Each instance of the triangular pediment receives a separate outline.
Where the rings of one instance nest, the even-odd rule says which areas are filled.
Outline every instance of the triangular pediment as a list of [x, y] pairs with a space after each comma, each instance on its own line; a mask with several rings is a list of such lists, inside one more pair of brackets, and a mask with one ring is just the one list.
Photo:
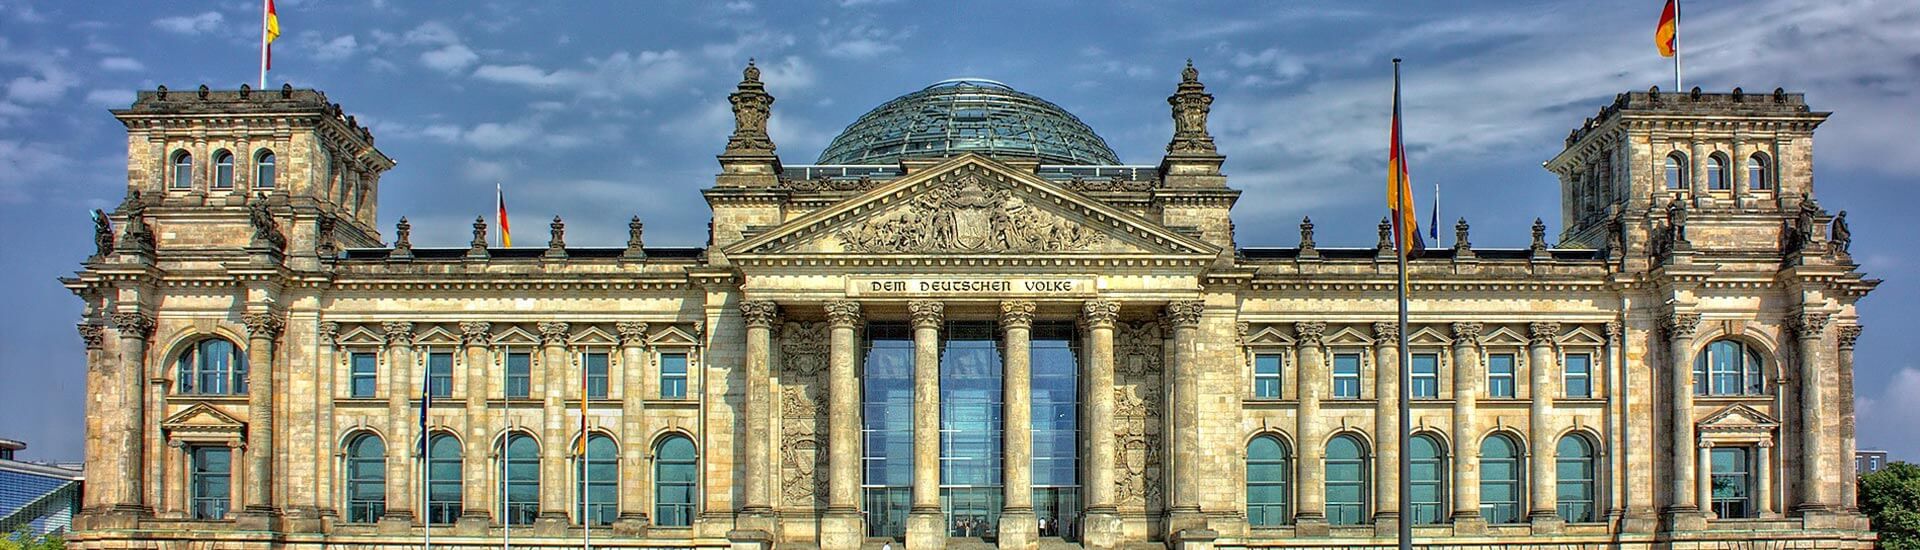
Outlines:
[[615, 345], [619, 343], [617, 338], [596, 326], [589, 326], [588, 328], [574, 335], [570, 339], [571, 343], [577, 345]]
[[1707, 416], [1697, 423], [1701, 431], [1724, 432], [1736, 432], [1747, 431], [1762, 432], [1770, 430], [1780, 425], [1777, 420], [1754, 408], [1745, 404], [1736, 403], [1728, 406]]
[[368, 326], [356, 326], [336, 337], [336, 342], [341, 345], [379, 345], [384, 344], [385, 340], [383, 336], [373, 331]]
[[1324, 338], [1323, 342], [1330, 346], [1370, 346], [1374, 343], [1371, 335], [1353, 327], [1349, 326], [1340, 328]]
[[460, 344], [461, 340], [459, 335], [440, 325], [432, 325], [426, 330], [421, 332], [416, 336], [415, 345], [430, 345], [447, 346]]
[[1487, 332], [1482, 339], [1482, 346], [1507, 347], [1517, 347], [1529, 344], [1528, 338], [1506, 326], [1498, 326]]
[[1452, 341], [1450, 337], [1430, 327], [1421, 327], [1408, 336], [1407, 341], [1409, 346], [1443, 346], [1450, 345]]
[[1216, 246], [1066, 189], [1031, 173], [971, 153], [909, 175], [838, 204], [796, 219], [726, 248], [729, 257], [748, 259], [764, 256], [1062, 256], [1211, 258], [1220, 251]]
[[1291, 335], [1283, 331], [1276, 325], [1265, 325], [1247, 336], [1244, 341], [1249, 345], [1278, 345], [1291, 346], [1296, 342]]
[[648, 344], [654, 346], [668, 346], [673, 347], [697, 345], [700, 341], [699, 337], [676, 325], [669, 325], [654, 332], [648, 336]]
[[1559, 343], [1563, 345], [1572, 346], [1599, 346], [1605, 344], [1605, 338], [1584, 326], [1580, 326], [1559, 338]]
[[244, 423], [213, 406], [206, 403], [196, 403], [166, 419], [162, 424], [162, 428], [172, 433], [235, 433], [244, 429]]
[[497, 344], [514, 345], [538, 345], [541, 341], [538, 336], [518, 326], [511, 326], [493, 337], [493, 342]]

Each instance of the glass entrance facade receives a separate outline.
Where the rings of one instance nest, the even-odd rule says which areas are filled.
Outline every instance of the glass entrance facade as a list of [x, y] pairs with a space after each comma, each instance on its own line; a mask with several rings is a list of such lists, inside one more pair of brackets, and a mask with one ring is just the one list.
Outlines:
[[953, 321], [948, 323], [940, 361], [940, 399], [941, 501], [950, 537], [995, 538], [1002, 504], [1003, 371], [1002, 350], [996, 322]]
[[1040, 536], [1077, 540], [1082, 519], [1078, 461], [1079, 349], [1073, 323], [1035, 323], [1031, 337], [1031, 385], [1033, 452], [1032, 477], [1034, 489], [1033, 501]]
[[913, 467], [912, 438], [913, 401], [913, 345], [909, 327], [903, 323], [874, 322], [868, 325], [863, 356], [862, 429], [863, 444], [864, 506], [868, 537], [889, 537], [904, 540], [908, 513], [910, 509]]

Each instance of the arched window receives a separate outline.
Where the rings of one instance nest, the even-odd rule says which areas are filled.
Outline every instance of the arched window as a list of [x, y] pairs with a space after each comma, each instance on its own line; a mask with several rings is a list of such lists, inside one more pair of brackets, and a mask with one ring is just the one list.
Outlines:
[[1725, 157], [1717, 153], [1709, 156], [1706, 169], [1710, 190], [1731, 190], [1731, 185], [1729, 180], [1728, 163]]
[[1556, 475], [1557, 513], [1567, 523], [1595, 522], [1596, 469], [1593, 445], [1584, 436], [1568, 435], [1559, 442], [1556, 453]]
[[351, 523], [369, 523], [377, 521], [385, 513], [385, 451], [383, 442], [378, 436], [369, 433], [355, 436], [348, 445], [346, 453], [346, 520]]
[[234, 163], [234, 158], [231, 153], [223, 149], [216, 152], [214, 157], [215, 161], [215, 170], [213, 187], [217, 189], [233, 189]]
[[262, 149], [256, 154], [255, 161], [256, 177], [253, 184], [254, 189], [270, 189], [276, 187], [277, 165], [276, 155], [270, 150]]
[[1250, 442], [1247, 449], [1247, 511], [1249, 523], [1254, 526], [1271, 526], [1284, 525], [1290, 521], [1290, 485], [1289, 481], [1292, 465], [1291, 455], [1285, 443], [1272, 435], [1257, 437]]
[[1482, 514], [1488, 524], [1519, 523], [1522, 511], [1521, 500], [1525, 494], [1522, 476], [1524, 469], [1517, 446], [1510, 437], [1502, 434], [1489, 437], [1483, 442], [1481, 450], [1481, 482]]
[[532, 523], [538, 512], [540, 487], [539, 454], [538, 445], [532, 436], [522, 433], [514, 433], [507, 436], [501, 461], [500, 490], [503, 515], [511, 525], [527, 525]]
[[674, 435], [666, 438], [657, 445], [655, 452], [655, 525], [666, 527], [685, 527], [691, 525], [697, 489], [697, 455], [693, 442], [684, 436]]
[[174, 189], [190, 189], [192, 185], [192, 176], [193, 166], [192, 155], [185, 151], [178, 151], [174, 155], [171, 162], [171, 177], [170, 186]]
[[576, 518], [591, 518], [594, 525], [610, 525], [618, 514], [617, 495], [618, 468], [616, 447], [612, 439], [606, 435], [595, 434], [588, 438], [585, 454], [577, 460], [575, 497], [579, 503], [575, 511]]
[[1684, 154], [1676, 151], [1666, 157], [1664, 174], [1666, 188], [1670, 190], [1684, 190], [1689, 188], [1687, 177], [1687, 160]]
[[247, 393], [247, 365], [245, 356], [237, 346], [225, 339], [216, 337], [198, 341], [178, 358], [177, 393], [195, 395], [238, 395]]
[[1413, 524], [1437, 524], [1442, 522], [1446, 514], [1445, 498], [1447, 494], [1445, 481], [1450, 471], [1445, 462], [1444, 446], [1431, 435], [1416, 435], [1409, 440], [1409, 459], [1411, 463], [1411, 492], [1409, 496]]
[[1755, 153], [1747, 159], [1746, 168], [1748, 175], [1748, 184], [1751, 190], [1768, 190], [1774, 188], [1767, 160], [1763, 153]]
[[1333, 525], [1358, 525], [1367, 520], [1369, 472], [1368, 459], [1365, 445], [1352, 435], [1341, 435], [1332, 439], [1327, 446], [1325, 458], [1326, 474], [1325, 489], [1326, 493], [1327, 521]]
[[428, 498], [427, 517], [430, 524], [452, 524], [462, 512], [462, 487], [463, 481], [461, 443], [454, 436], [444, 433], [437, 433], [431, 436], [428, 448]]
[[1694, 370], [1696, 394], [1715, 396], [1766, 395], [1762, 358], [1755, 350], [1737, 340], [1723, 339], [1710, 343], [1696, 359]]

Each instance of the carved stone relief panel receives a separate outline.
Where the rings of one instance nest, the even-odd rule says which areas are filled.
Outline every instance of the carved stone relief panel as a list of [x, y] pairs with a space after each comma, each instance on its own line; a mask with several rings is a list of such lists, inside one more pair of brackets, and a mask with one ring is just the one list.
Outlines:
[[780, 447], [782, 504], [789, 508], [824, 508], [827, 491], [826, 472], [828, 455], [826, 448], [827, 406], [824, 377], [828, 360], [828, 326], [821, 322], [789, 322], [783, 324], [779, 345], [781, 352], [781, 430]]
[[1162, 432], [1162, 334], [1158, 323], [1117, 323], [1115, 333], [1115, 359], [1116, 375], [1114, 393], [1115, 435], [1115, 492], [1118, 504], [1123, 510], [1155, 512], [1163, 508], [1164, 466]]
[[837, 234], [846, 251], [868, 253], [1013, 253], [1087, 251], [1105, 243], [1108, 236], [1092, 228], [1045, 211], [1027, 201], [1012, 189], [1013, 185], [981, 173], [977, 167], [968, 167], [951, 177], [936, 183], [901, 209], [842, 230]]

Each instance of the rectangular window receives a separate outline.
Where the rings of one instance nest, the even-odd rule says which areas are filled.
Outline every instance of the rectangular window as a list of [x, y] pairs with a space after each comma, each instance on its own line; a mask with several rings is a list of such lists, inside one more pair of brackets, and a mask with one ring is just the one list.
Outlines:
[[1360, 380], [1361, 358], [1359, 354], [1336, 354], [1334, 357], [1332, 387], [1332, 397], [1342, 399], [1358, 399], [1360, 395]]
[[1711, 449], [1711, 494], [1713, 511], [1721, 518], [1745, 518], [1749, 516], [1752, 499], [1752, 468], [1747, 447], [1724, 447], [1716, 446]]
[[1567, 398], [1592, 398], [1591, 369], [1591, 354], [1570, 354], [1565, 357], [1565, 364], [1563, 376], [1563, 385]]
[[531, 383], [530, 368], [530, 354], [525, 352], [508, 352], [506, 361], [505, 397], [509, 399], [524, 399], [530, 396]]
[[1413, 354], [1411, 358], [1410, 385], [1409, 392], [1412, 398], [1419, 399], [1438, 399], [1439, 382], [1438, 377], [1438, 354]]
[[582, 365], [584, 371], [587, 399], [606, 399], [608, 395], [608, 354], [604, 352], [588, 352], [583, 354]]
[[1513, 398], [1515, 394], [1515, 356], [1510, 354], [1493, 354], [1488, 357], [1488, 396], [1492, 398]]
[[357, 352], [350, 355], [351, 372], [350, 377], [350, 396], [356, 398], [371, 398], [375, 396], [377, 377], [376, 369], [378, 364], [377, 354], [369, 352]]
[[453, 383], [453, 354], [449, 352], [436, 352], [428, 354], [428, 386], [429, 394], [435, 398], [451, 398]]
[[222, 519], [227, 515], [231, 494], [231, 449], [223, 446], [195, 446], [189, 448], [192, 472], [190, 481], [192, 514], [195, 519]]
[[664, 399], [686, 399], [688, 370], [688, 356], [684, 353], [661, 353], [660, 358], [660, 397]]
[[1255, 354], [1254, 361], [1253, 385], [1254, 399], [1280, 399], [1282, 395], [1281, 356], [1277, 354]]

